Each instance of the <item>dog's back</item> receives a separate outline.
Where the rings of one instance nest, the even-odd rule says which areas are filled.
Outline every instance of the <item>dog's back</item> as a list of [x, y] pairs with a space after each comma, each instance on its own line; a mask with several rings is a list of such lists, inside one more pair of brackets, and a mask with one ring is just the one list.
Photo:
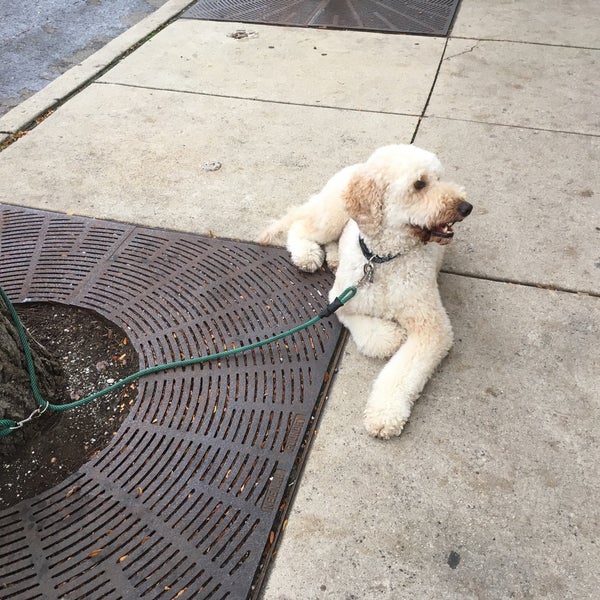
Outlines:
[[318, 244], [324, 245], [338, 240], [344, 227], [349, 219], [343, 198], [343, 194], [349, 181], [359, 165], [353, 165], [343, 169], [330, 178], [321, 191], [311, 196], [307, 202], [301, 205], [290, 208], [284, 216], [271, 224], [259, 235], [258, 242], [264, 244], [272, 244], [277, 242], [281, 237], [293, 227], [300, 228], [309, 236], [310, 240]]

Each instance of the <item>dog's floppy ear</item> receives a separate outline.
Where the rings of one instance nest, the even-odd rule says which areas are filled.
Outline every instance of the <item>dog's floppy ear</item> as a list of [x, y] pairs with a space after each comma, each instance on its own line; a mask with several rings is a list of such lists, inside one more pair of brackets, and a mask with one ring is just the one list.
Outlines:
[[348, 213], [357, 223], [361, 231], [367, 235], [375, 235], [379, 232], [383, 216], [384, 196], [388, 185], [378, 176], [369, 173], [365, 166], [361, 166], [353, 176], [343, 194], [343, 199]]

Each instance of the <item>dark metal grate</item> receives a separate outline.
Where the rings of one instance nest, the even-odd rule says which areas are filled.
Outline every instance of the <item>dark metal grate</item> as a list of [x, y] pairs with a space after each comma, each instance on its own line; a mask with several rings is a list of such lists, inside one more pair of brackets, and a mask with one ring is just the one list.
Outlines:
[[[256, 596], [293, 487], [292, 483], [306, 452], [306, 436], [312, 433], [339, 349], [340, 326], [334, 318], [264, 348], [215, 362], [158, 374], [140, 381], [138, 400], [110, 445], [59, 486], [0, 513], [0, 597], [20, 599], [248, 598]], [[283, 250], [8, 206], [0, 204], [0, 282], [13, 301], [51, 300], [93, 309], [126, 330], [140, 356], [141, 367], [219, 351], [269, 337], [313, 317], [324, 305], [331, 280], [330, 274], [302, 275], [289, 263]]]
[[445, 36], [449, 33], [460, 0], [198, 0], [182, 16], [187, 18], [310, 27], [329, 28]]

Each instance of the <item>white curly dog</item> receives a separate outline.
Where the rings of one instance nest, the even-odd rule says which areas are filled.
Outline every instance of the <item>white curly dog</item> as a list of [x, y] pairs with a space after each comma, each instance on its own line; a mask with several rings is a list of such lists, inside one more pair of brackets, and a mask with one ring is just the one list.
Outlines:
[[371, 357], [384, 358], [391, 357], [375, 380], [364, 414], [366, 430], [373, 436], [386, 439], [400, 434], [410, 415], [411, 408], [429, 378], [452, 345], [452, 328], [438, 291], [437, 276], [442, 262], [444, 247], [453, 237], [452, 225], [470, 214], [473, 205], [465, 201], [464, 189], [451, 183], [441, 181], [442, 166], [435, 154], [411, 145], [391, 145], [377, 149], [366, 162], [346, 167], [331, 178], [321, 191], [302, 205], [295, 207], [264, 231], [259, 241], [266, 244], [273, 243], [279, 235], [287, 231], [287, 246], [294, 264], [304, 271], [313, 272], [321, 267], [326, 257], [329, 267], [337, 270], [330, 296], [331, 301], [349, 286], [359, 285], [357, 295], [338, 311], [339, 320], [349, 329], [360, 352]]

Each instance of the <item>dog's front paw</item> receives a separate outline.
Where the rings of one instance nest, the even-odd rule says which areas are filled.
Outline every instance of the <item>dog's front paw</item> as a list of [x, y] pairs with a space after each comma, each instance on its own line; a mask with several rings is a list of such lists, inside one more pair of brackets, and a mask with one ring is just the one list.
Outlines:
[[307, 272], [316, 272], [323, 264], [325, 256], [324, 252], [320, 245], [316, 243], [306, 241], [305, 243], [290, 249], [292, 262], [301, 270]]
[[332, 242], [325, 245], [325, 258], [327, 265], [331, 271], [335, 272], [339, 265], [339, 257], [338, 242]]
[[364, 412], [364, 424], [367, 431], [371, 436], [387, 440], [395, 436], [400, 435], [410, 415], [410, 409], [402, 405], [390, 405], [389, 401], [379, 402], [375, 400], [370, 400]]

